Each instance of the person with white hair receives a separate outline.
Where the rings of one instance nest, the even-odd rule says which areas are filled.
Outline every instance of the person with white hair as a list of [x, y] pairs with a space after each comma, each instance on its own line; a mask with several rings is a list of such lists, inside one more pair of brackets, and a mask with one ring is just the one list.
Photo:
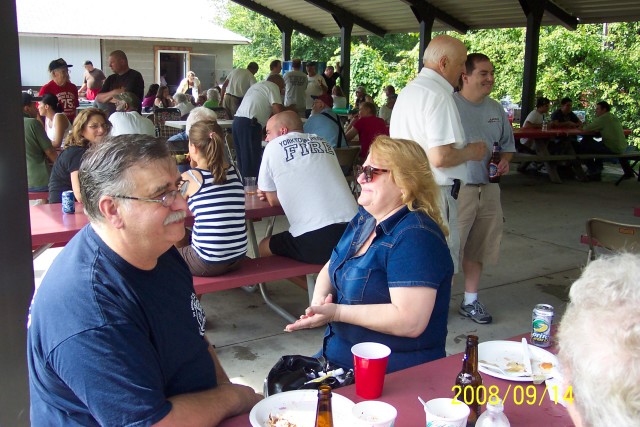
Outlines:
[[215, 88], [211, 88], [206, 91], [207, 100], [203, 106], [207, 108], [212, 109], [218, 107], [219, 107], [220, 99], [220, 92]]
[[179, 93], [174, 94], [173, 98], [175, 103], [175, 108], [178, 108], [183, 118], [189, 114], [195, 107], [191, 101], [192, 97], [186, 94], [178, 92]]
[[186, 119], [185, 131], [179, 133], [170, 137], [167, 141], [169, 148], [172, 152], [185, 153], [189, 152], [188, 139], [188, 134], [190, 129], [193, 124], [199, 121], [210, 120], [217, 120], [217, 114], [212, 110], [203, 106], [193, 108]]
[[559, 330], [559, 357], [563, 374], [564, 386], [569, 387], [574, 401], [567, 401], [568, 412], [577, 427], [606, 426], [626, 427], [637, 426], [640, 419], [640, 347], [640, 287], [637, 282], [640, 275], [640, 255], [627, 253], [608, 257], [603, 257], [590, 263], [570, 289], [570, 302], [562, 319]]

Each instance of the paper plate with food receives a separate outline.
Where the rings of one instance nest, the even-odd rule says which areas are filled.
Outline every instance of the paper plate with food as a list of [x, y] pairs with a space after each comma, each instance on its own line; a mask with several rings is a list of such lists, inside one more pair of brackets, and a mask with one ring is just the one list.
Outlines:
[[[252, 408], [249, 417], [252, 427], [314, 427], [317, 404], [317, 390], [296, 390], [273, 395], [261, 401]], [[335, 427], [353, 427], [352, 410], [354, 402], [343, 396], [332, 392], [332, 409]]]
[[478, 344], [478, 368], [480, 372], [501, 379], [526, 382], [533, 381], [535, 377], [544, 379], [552, 377], [557, 374], [558, 364], [558, 360], [556, 356], [545, 349], [528, 344], [532, 372], [528, 372], [524, 362], [523, 349], [521, 342], [509, 341], [489, 341]]

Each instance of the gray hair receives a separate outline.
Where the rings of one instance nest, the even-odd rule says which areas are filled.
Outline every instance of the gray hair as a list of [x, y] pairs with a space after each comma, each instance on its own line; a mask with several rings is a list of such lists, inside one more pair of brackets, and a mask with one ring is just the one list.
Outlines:
[[208, 89], [206, 93], [207, 97], [207, 100], [215, 100], [219, 101], [220, 97], [220, 93], [216, 89], [212, 88], [210, 89]]
[[92, 223], [100, 223], [104, 219], [100, 211], [99, 204], [100, 199], [104, 196], [119, 194], [127, 194], [133, 191], [133, 185], [129, 177], [129, 171], [140, 165], [145, 165], [157, 162], [165, 162], [168, 167], [175, 167], [175, 160], [171, 155], [165, 140], [146, 135], [134, 134], [111, 137], [108, 137], [99, 144], [92, 146], [84, 156], [79, 171], [80, 190], [85, 212]]
[[559, 356], [567, 382], [573, 389], [574, 404], [584, 426], [628, 426], [637, 425], [640, 415], [640, 322], [640, 288], [638, 281], [640, 274], [640, 255], [621, 254], [614, 256], [601, 258], [590, 263], [570, 289], [570, 302], [562, 319], [559, 334]]
[[174, 93], [173, 99], [174, 97], [175, 102], [179, 104], [182, 103], [186, 103], [188, 100], [189, 99], [187, 95], [183, 93], [179, 92], [175, 94]]
[[191, 110], [188, 117], [187, 117], [185, 129], [188, 136], [191, 126], [198, 121], [211, 120], [217, 120], [217, 114], [212, 110], [206, 107], [197, 107]]

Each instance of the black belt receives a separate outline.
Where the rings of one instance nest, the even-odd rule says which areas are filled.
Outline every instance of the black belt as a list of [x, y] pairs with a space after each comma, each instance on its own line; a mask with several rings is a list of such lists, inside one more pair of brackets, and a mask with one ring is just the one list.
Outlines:
[[242, 97], [239, 97], [229, 93], [225, 94], [228, 95], [237, 99], [240, 99], [241, 101]]

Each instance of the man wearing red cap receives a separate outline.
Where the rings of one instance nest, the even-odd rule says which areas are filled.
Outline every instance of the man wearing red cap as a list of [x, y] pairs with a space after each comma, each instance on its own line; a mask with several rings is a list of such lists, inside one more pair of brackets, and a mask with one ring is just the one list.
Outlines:
[[335, 148], [347, 147], [347, 141], [338, 116], [332, 111], [333, 103], [332, 97], [328, 93], [324, 93], [318, 96], [313, 96], [314, 102], [312, 106], [312, 113], [304, 125], [304, 133], [315, 134], [321, 137]]
[[45, 94], [49, 93], [54, 95], [58, 98], [59, 104], [63, 109], [65, 115], [72, 123], [76, 115], [76, 109], [79, 105], [78, 94], [78, 90], [77, 86], [70, 82], [69, 73], [69, 68], [73, 66], [66, 63], [63, 57], [50, 62], [48, 69], [52, 79], [40, 89], [38, 96], [41, 97]]

